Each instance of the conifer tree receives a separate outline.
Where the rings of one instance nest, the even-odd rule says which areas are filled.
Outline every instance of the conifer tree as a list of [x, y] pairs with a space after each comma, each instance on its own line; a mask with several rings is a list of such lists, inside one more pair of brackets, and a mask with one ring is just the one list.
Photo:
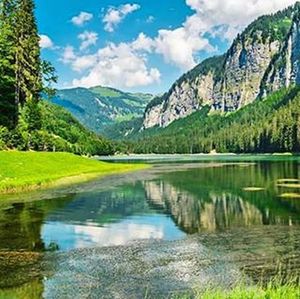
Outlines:
[[31, 109], [35, 110], [27, 115], [34, 115], [34, 119], [28, 119], [29, 123], [31, 129], [40, 129], [39, 127], [35, 127], [32, 123], [37, 124], [41, 123], [38, 119], [40, 116], [38, 112], [38, 104], [40, 97], [40, 93], [42, 90], [42, 75], [39, 43], [40, 39], [34, 14], [35, 6], [33, 0], [17, 0], [16, 27], [15, 25], [16, 41], [16, 68], [16, 101], [22, 108], [28, 104], [27, 109]]
[[15, 13], [16, 5], [15, 0], [1, 0], [0, 3], [0, 75], [0, 126], [4, 126], [10, 128], [12, 128], [16, 126], [18, 119], [18, 107], [15, 96], [16, 79], [15, 72], [15, 57], [16, 43], [14, 27], [15, 25]]

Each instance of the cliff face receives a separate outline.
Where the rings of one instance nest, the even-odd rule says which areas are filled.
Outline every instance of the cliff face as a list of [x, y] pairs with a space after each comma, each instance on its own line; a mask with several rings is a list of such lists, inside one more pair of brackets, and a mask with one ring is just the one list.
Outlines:
[[300, 32], [299, 5], [298, 2], [295, 6], [271, 16], [262, 17], [253, 23], [240, 35], [236, 39], [225, 55], [208, 59], [186, 74], [175, 83], [167, 94], [157, 99], [147, 107], [144, 117], [143, 129], [147, 129], [156, 126], [165, 127], [176, 120], [188, 116], [206, 105], [210, 106], [212, 111], [228, 112], [237, 110], [254, 101], [264, 94], [272, 92], [295, 83], [300, 83], [299, 61], [300, 57]]
[[265, 75], [261, 90], [262, 95], [273, 92], [283, 87], [288, 87], [291, 85], [300, 84], [300, 16], [295, 18], [290, 31], [285, 41], [282, 45], [280, 50], [274, 58], [267, 71]]

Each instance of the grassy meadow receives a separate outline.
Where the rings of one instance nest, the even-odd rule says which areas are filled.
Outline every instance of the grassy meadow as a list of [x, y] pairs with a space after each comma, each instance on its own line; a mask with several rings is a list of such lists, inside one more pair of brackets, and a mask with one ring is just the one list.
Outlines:
[[128, 164], [106, 163], [68, 153], [27, 152], [9, 151], [2, 151], [0, 154], [0, 193], [10, 193], [25, 190], [30, 190], [53, 185], [58, 185], [79, 182], [89, 179], [95, 178], [99, 176], [117, 173], [142, 169], [146, 165], [136, 164], [132, 165]]

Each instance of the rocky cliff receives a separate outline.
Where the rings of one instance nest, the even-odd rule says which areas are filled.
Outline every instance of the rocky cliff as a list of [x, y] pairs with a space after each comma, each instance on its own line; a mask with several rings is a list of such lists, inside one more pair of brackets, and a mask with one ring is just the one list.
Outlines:
[[156, 126], [165, 127], [174, 121], [187, 116], [207, 105], [214, 111], [226, 112], [235, 111], [256, 100], [266, 94], [295, 83], [300, 83], [299, 61], [300, 57], [300, 6], [298, 2], [296, 5], [273, 15], [261, 17], [246, 28], [244, 32], [237, 37], [226, 54], [208, 59], [180, 78], [165, 95], [152, 101], [145, 110], [143, 128], [146, 129]]
[[300, 14], [296, 14], [294, 18], [291, 28], [284, 43], [281, 46], [280, 50], [274, 57], [268, 69], [265, 74], [264, 79], [262, 83], [261, 90], [261, 94], [264, 95], [277, 90], [283, 87], [288, 87], [291, 85], [300, 84]]

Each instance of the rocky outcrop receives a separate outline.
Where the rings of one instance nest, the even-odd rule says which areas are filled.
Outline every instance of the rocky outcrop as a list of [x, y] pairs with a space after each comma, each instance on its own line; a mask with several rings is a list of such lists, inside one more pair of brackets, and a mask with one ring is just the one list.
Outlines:
[[175, 83], [167, 94], [147, 107], [144, 117], [143, 129], [147, 129], [155, 126], [166, 127], [174, 121], [187, 116], [207, 105], [214, 111], [226, 112], [235, 111], [256, 100], [266, 94], [295, 83], [300, 83], [299, 61], [300, 57], [300, 44], [299, 5], [298, 2], [295, 6], [277, 14], [260, 18], [249, 26], [242, 34], [237, 37], [228, 51], [225, 55], [208, 59], [186, 74]]
[[275, 91], [283, 87], [288, 87], [296, 84], [300, 84], [300, 17], [298, 18], [295, 17], [293, 24], [285, 42], [282, 46], [278, 54], [274, 58], [267, 71], [262, 85], [261, 90], [262, 95], [264, 95]]

